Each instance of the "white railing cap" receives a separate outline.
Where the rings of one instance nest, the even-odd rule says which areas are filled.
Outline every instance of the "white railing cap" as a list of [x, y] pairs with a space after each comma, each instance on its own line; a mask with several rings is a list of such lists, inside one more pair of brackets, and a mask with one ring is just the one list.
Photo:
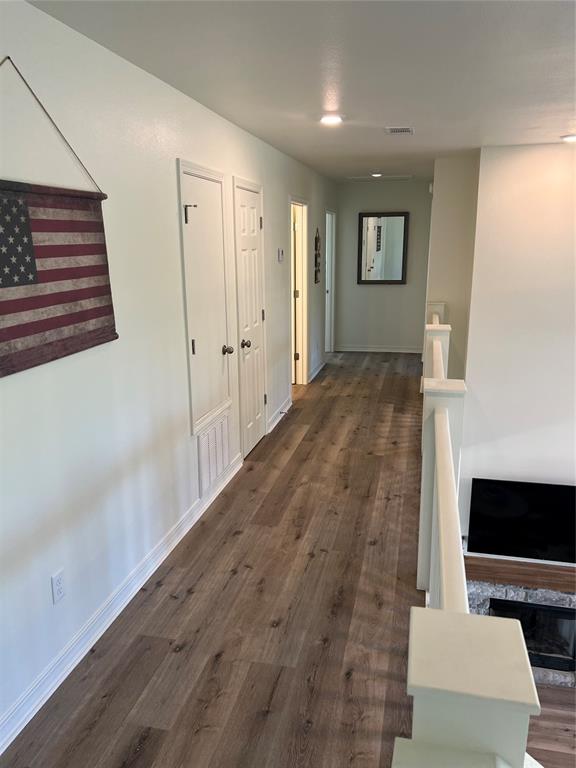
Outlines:
[[425, 326], [425, 331], [433, 333], [450, 333], [452, 329], [451, 325], [447, 324], [439, 324], [427, 323]]
[[495, 705], [505, 706], [533, 715], [540, 714], [540, 705], [520, 624], [517, 620], [480, 615], [448, 612], [439, 610], [415, 607], [411, 610], [407, 692], [413, 696], [423, 692], [457, 695], [493, 701]]
[[464, 380], [456, 379], [439, 379], [424, 377], [422, 383], [422, 393], [427, 394], [454, 396], [462, 396], [468, 392]]

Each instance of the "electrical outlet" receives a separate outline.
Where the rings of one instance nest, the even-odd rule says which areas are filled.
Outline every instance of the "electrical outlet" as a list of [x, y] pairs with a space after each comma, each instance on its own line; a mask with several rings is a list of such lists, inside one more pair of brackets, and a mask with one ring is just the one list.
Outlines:
[[61, 568], [56, 574], [52, 575], [51, 580], [52, 594], [53, 604], [57, 603], [63, 599], [65, 595], [64, 572]]

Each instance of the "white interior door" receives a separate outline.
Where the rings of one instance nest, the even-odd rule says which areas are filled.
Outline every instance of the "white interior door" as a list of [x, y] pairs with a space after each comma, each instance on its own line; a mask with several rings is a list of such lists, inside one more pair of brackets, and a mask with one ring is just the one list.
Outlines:
[[229, 362], [233, 350], [228, 341], [226, 287], [226, 270], [224, 244], [223, 179], [202, 177], [185, 171], [181, 175], [182, 232], [186, 285], [186, 309], [188, 329], [192, 422], [192, 430], [196, 433], [231, 404]]
[[306, 384], [308, 373], [308, 346], [307, 337], [308, 333], [307, 286], [308, 271], [307, 246], [308, 220], [307, 203], [291, 202], [291, 279], [292, 353], [292, 384]]
[[264, 284], [261, 227], [262, 206], [260, 189], [235, 182], [235, 214], [239, 331], [238, 347], [240, 372], [242, 443], [244, 457], [248, 454], [266, 433], [265, 406], [265, 364], [263, 324], [264, 320]]
[[325, 304], [325, 351], [330, 352], [334, 351], [334, 343], [333, 339], [334, 333], [334, 264], [335, 242], [335, 214], [331, 212], [326, 212], [326, 233], [325, 272], [326, 285]]

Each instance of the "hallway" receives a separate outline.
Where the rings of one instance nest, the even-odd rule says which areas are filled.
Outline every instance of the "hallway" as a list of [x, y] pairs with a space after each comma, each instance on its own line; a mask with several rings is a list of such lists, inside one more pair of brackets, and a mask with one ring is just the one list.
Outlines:
[[405, 686], [409, 607], [423, 602], [423, 595], [415, 591], [415, 576], [420, 467], [420, 361], [417, 355], [348, 353], [334, 355], [312, 385], [296, 388], [294, 406], [276, 429], [250, 454], [241, 471], [135, 598], [89, 654], [0, 759], [1, 768], [151, 768], [265, 768], [390, 766], [394, 736], [409, 734], [411, 714]]

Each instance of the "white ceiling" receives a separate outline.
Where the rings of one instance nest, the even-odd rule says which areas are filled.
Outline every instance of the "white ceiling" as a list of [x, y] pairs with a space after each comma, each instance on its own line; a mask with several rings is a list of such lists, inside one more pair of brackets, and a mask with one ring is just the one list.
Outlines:
[[[277, 147], [327, 175], [340, 178], [366, 175], [373, 171], [431, 177], [435, 155], [488, 145], [554, 142], [562, 135], [575, 130], [575, 6], [572, 2], [475, 1], [333, 2], [176, 1], [164, 0], [103, 2], [99, 0], [38, 0], [38, 7]], [[322, 110], [340, 110], [347, 118], [338, 129], [318, 125]], [[388, 125], [411, 125], [417, 131], [413, 137], [389, 137], [382, 129]]]

